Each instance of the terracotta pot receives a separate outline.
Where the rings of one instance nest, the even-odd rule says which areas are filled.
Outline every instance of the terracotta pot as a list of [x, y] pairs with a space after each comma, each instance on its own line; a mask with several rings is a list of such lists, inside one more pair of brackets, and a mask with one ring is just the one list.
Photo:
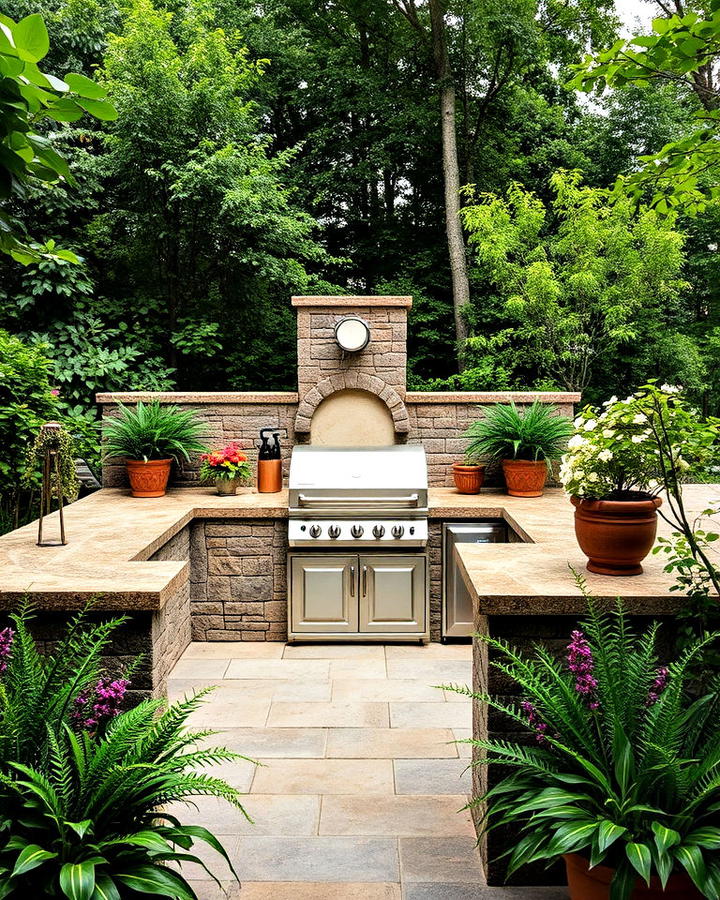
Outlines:
[[164, 496], [167, 485], [173, 460], [168, 458], [161, 460], [150, 460], [146, 462], [141, 460], [127, 460], [126, 464], [132, 496], [148, 498]]
[[507, 492], [510, 496], [527, 497], [537, 497], [542, 495], [547, 477], [547, 463], [543, 460], [536, 461], [517, 459], [507, 459], [502, 461], [503, 472], [505, 477]]
[[456, 463], [452, 467], [454, 481], [457, 491], [464, 494], [478, 494], [484, 482], [485, 470], [485, 465], [467, 465]]
[[659, 498], [649, 496], [645, 499], [631, 500], [589, 500], [572, 497], [571, 501], [575, 507], [575, 531], [579, 545], [588, 558], [587, 570], [598, 574], [616, 576], [638, 575], [644, 572], [641, 563], [651, 550], [655, 540], [657, 528], [657, 510], [663, 501]]
[[[569, 892], [571, 900], [609, 900], [609, 885], [614, 873], [613, 869], [600, 864], [589, 870], [589, 863], [585, 858], [577, 854], [567, 854], [563, 857], [566, 864]], [[630, 900], [702, 900], [703, 895], [697, 890], [688, 875], [678, 873], [671, 876], [664, 892], [658, 878], [652, 876], [649, 888], [641, 878], [638, 878]]]
[[223, 496], [230, 496], [236, 494], [241, 480], [240, 478], [234, 478], [230, 479], [226, 478], [216, 478], [215, 483], [217, 494]]

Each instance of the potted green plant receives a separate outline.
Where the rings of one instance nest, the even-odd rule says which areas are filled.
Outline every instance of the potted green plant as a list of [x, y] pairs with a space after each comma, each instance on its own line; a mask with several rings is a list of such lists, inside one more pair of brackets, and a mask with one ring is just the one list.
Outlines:
[[104, 451], [107, 458], [125, 457], [132, 497], [159, 497], [165, 494], [172, 464], [182, 458], [189, 461], [189, 454], [206, 450], [204, 439], [207, 434], [207, 425], [194, 410], [182, 410], [176, 406], [161, 405], [158, 400], [147, 403], [140, 401], [132, 408], [119, 404], [117, 414], [103, 418]]
[[471, 739], [476, 749], [475, 766], [512, 768], [472, 803], [481, 807], [482, 831], [507, 825], [518, 838], [509, 851], [508, 875], [527, 863], [565, 858], [571, 900], [631, 900], [713, 898], [720, 896], [720, 751], [720, 696], [717, 692], [693, 701], [686, 694], [690, 665], [719, 634], [707, 636], [673, 662], [662, 666], [657, 654], [657, 622], [640, 636], [634, 635], [620, 605], [615, 613], [600, 614], [589, 597], [589, 616], [571, 635], [564, 660], [537, 646], [533, 657], [522, 656], [501, 640], [476, 635], [490, 647], [491, 663], [516, 684], [521, 693], [517, 702], [474, 693], [468, 688], [445, 686], [498, 710], [529, 736], [527, 741]]
[[542, 495], [551, 461], [561, 457], [572, 431], [571, 421], [559, 413], [556, 407], [536, 401], [524, 410], [519, 410], [513, 402], [508, 405], [499, 403], [487, 410], [485, 417], [473, 423], [463, 435], [471, 439], [467, 449], [468, 460], [483, 460], [502, 463], [508, 494], [521, 497], [536, 497]]
[[251, 475], [251, 469], [247, 457], [234, 442], [224, 448], [219, 450], [214, 450], [201, 456], [200, 478], [203, 483], [214, 482], [219, 495], [234, 495], [240, 485], [248, 481]]
[[710, 463], [717, 453], [720, 431], [720, 419], [703, 419], [685, 400], [680, 389], [669, 385], [658, 386], [650, 383], [623, 400], [613, 397], [600, 408], [585, 407], [575, 420], [575, 430], [562, 461], [560, 477], [575, 507], [575, 530], [579, 545], [588, 557], [587, 569], [595, 573], [609, 575], [636, 575], [642, 573], [642, 561], [652, 548], [657, 533], [657, 515], [663, 501], [658, 495], [663, 489], [672, 512], [668, 520], [675, 524], [679, 518], [675, 506], [681, 503], [681, 482]]

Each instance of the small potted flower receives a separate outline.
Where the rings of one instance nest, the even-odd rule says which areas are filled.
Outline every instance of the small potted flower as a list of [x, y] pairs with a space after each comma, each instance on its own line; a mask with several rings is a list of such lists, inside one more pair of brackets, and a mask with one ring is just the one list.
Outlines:
[[232, 495], [236, 494], [238, 487], [249, 480], [251, 475], [251, 470], [248, 458], [238, 447], [235, 443], [231, 443], [224, 448], [201, 455], [200, 479], [204, 483], [214, 482], [218, 495]]
[[657, 653], [658, 624], [637, 636], [619, 604], [617, 612], [601, 614], [581, 578], [578, 585], [588, 599], [590, 614], [570, 636], [563, 660], [537, 646], [532, 656], [523, 655], [501, 640], [476, 634], [490, 649], [490, 663], [520, 688], [516, 703], [448, 684], [444, 689], [467, 695], [513, 721], [515, 731], [527, 734], [526, 740], [472, 739], [475, 767], [499, 766], [498, 780], [471, 803], [482, 807], [481, 827], [486, 834], [499, 827], [510, 829], [517, 839], [509, 850], [508, 876], [526, 864], [565, 858], [571, 900], [696, 900], [718, 897], [718, 870], [720, 787], [720, 722], [717, 691], [694, 701], [689, 692], [692, 665], [720, 635], [707, 635], [674, 661], [663, 664]]
[[467, 458], [476, 462], [480, 459], [501, 463], [509, 496], [537, 497], [542, 495], [551, 462], [561, 457], [572, 431], [571, 420], [559, 414], [557, 408], [536, 401], [524, 410], [519, 410], [514, 403], [507, 405], [499, 403], [487, 410], [485, 417], [472, 424], [464, 434], [471, 439], [467, 452]]
[[653, 546], [657, 530], [657, 515], [663, 501], [658, 495], [664, 489], [673, 519], [682, 481], [692, 472], [697, 472], [717, 454], [718, 434], [717, 419], [703, 423], [699, 414], [683, 398], [679, 388], [667, 385], [647, 384], [624, 400], [613, 397], [599, 409], [588, 406], [575, 419], [575, 430], [562, 461], [560, 477], [575, 508], [575, 529], [578, 543], [589, 559], [587, 567], [593, 573], [617, 576], [642, 574], [641, 563]]
[[132, 497], [159, 497], [165, 494], [173, 461], [178, 462], [181, 458], [189, 461], [191, 453], [198, 453], [207, 449], [204, 440], [207, 433], [207, 425], [194, 410], [182, 410], [176, 406], [161, 405], [159, 401], [145, 403], [138, 401], [136, 408], [131, 408], [119, 403], [117, 415], [105, 417], [103, 421], [104, 450], [106, 458], [125, 458]]

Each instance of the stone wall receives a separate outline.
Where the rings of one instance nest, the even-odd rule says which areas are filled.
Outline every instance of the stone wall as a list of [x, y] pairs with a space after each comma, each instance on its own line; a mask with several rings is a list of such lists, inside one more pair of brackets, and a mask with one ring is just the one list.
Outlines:
[[191, 610], [193, 639], [212, 641], [242, 640], [251, 641], [285, 641], [287, 634], [287, 593], [286, 578], [287, 522], [283, 519], [234, 522], [210, 520], [193, 524], [191, 563]]
[[[408, 443], [423, 443], [427, 454], [429, 483], [434, 486], [453, 486], [452, 464], [463, 460], [468, 440], [462, 436], [470, 424], [483, 417], [485, 410], [499, 402], [505, 403], [514, 402], [521, 408], [525, 408], [537, 399], [544, 403], [556, 406], [561, 414], [572, 417], [574, 413], [574, 404], [579, 401], [581, 395], [562, 392], [508, 392], [428, 393], [414, 392], [406, 394], [405, 403], [409, 418]], [[491, 472], [489, 483], [501, 483], [501, 474]]]
[[[150, 624], [152, 652], [152, 676], [153, 692], [157, 697], [166, 694], [167, 677], [191, 640], [190, 607], [190, 580], [184, 580], [166, 601], [163, 607], [152, 614]], [[186, 561], [190, 560], [190, 527], [185, 527], [152, 555], [151, 560], [169, 560]]]
[[[134, 404], [139, 400], [159, 399], [162, 403], [182, 405], [183, 409], [194, 409], [207, 421], [209, 429], [208, 445], [221, 448], [234, 440], [247, 454], [255, 472], [260, 429], [264, 427], [285, 428], [288, 436], [280, 438], [285, 478], [289, 469], [290, 451], [295, 442], [294, 425], [297, 407], [297, 393], [186, 393], [133, 393], [98, 394], [96, 399], [105, 415], [112, 414], [118, 403]], [[197, 486], [199, 461], [195, 458], [192, 462], [173, 466], [170, 483], [175, 486]], [[128, 483], [124, 464], [116, 462], [103, 464], [103, 487], [126, 487]]]

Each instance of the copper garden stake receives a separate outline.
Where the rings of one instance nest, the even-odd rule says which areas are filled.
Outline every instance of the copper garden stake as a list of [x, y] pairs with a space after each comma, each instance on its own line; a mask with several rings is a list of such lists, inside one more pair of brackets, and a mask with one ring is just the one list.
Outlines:
[[[61, 481], [59, 451], [60, 453], [60, 435], [62, 426], [55, 422], [49, 422], [42, 426], [40, 434], [43, 446], [42, 469], [42, 482], [40, 496], [40, 505], [37, 546], [51, 546], [66, 545], [63, 508], [63, 491]], [[52, 512], [53, 479], [57, 488], [59, 520], [60, 524], [60, 542], [54, 541], [43, 541], [43, 518]]]

